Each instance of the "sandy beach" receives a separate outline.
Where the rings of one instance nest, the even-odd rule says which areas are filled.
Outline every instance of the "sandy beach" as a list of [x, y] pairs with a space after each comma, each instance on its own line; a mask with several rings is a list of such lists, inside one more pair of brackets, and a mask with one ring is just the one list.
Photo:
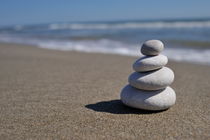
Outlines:
[[73, 139], [77, 140], [89, 139], [93, 140], [106, 139], [194, 139], [205, 140], [210, 139], [210, 66], [190, 64], [188, 63], [180, 63], [169, 61], [168, 65], [175, 73], [175, 80], [171, 87], [176, 91], [177, 97], [176, 105], [166, 111], [160, 112], [152, 112], [134, 109], [124, 106], [119, 99], [120, 91], [127, 83], [127, 78], [133, 71], [131, 66], [137, 58], [133, 57], [104, 54], [94, 54], [77, 52], [49, 50], [30, 46], [11, 44], [0, 44], [0, 139], [4, 140], [9, 139], [14, 140], [21, 139]]

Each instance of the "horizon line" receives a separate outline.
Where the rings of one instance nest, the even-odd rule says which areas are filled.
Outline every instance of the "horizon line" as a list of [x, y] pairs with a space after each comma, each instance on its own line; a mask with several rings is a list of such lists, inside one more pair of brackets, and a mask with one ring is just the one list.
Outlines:
[[20, 26], [27, 26], [40, 25], [56, 23], [92, 23], [109, 22], [118, 22], [135, 21], [140, 21], [144, 22], [155, 21], [173, 21], [178, 20], [176, 21], [181, 21], [185, 20], [185, 21], [202, 20], [207, 20], [209, 19], [210, 21], [210, 17], [179, 17], [175, 18], [153, 18], [137, 19], [138, 18], [134, 19], [113, 19], [105, 20], [107, 19], [103, 20], [83, 20], [67, 21], [60, 21], [44, 22], [35, 23], [23, 24], [18, 24], [4, 25], [0, 25], [1, 29], [3, 27]]

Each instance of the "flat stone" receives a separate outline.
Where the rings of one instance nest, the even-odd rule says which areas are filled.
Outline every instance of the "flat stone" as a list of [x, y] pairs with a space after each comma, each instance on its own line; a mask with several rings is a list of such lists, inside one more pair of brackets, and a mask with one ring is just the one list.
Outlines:
[[139, 90], [129, 85], [126, 85], [121, 92], [121, 100], [125, 105], [136, 108], [140, 109], [149, 110], [164, 110], [169, 108], [175, 104], [176, 99], [176, 95], [173, 89], [169, 87], [166, 87], [165, 89], [154, 91], [149, 91]]
[[133, 67], [134, 71], [139, 72], [144, 72], [154, 70], [159, 69], [166, 65], [168, 62], [168, 58], [166, 56], [159, 54], [161, 55], [153, 56], [144, 56], [137, 60], [133, 65]]
[[173, 71], [169, 68], [165, 67], [162, 68], [157, 70], [146, 72], [135, 72], [130, 75], [128, 79], [129, 84], [134, 87], [139, 89], [146, 90], [157, 90], [162, 89], [168, 86], [172, 83], [174, 79], [174, 75]]
[[160, 53], [164, 48], [164, 44], [159, 40], [150, 40], [146, 41], [142, 46], [141, 49], [141, 53], [144, 55], [156, 55], [160, 54]]

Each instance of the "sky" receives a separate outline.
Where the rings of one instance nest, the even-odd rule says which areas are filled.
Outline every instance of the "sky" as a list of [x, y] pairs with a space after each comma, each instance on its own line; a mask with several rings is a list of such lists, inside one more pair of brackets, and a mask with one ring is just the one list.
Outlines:
[[14, 25], [35, 24], [47, 23], [60, 22], [85, 21], [126, 20], [126, 19], [133, 20], [156, 19], [193, 18], [210, 18], [210, 0], [0, 0], [0, 26]]

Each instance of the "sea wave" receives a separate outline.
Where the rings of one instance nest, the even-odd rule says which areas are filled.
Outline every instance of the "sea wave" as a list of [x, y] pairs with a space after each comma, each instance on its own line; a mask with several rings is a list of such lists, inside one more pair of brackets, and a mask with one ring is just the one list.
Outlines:
[[[57, 50], [70, 51], [78, 51], [92, 53], [101, 53], [116, 54], [130, 56], [137, 56], [141, 57], [143, 55], [140, 53], [139, 46], [141, 45], [135, 45], [125, 44], [120, 42], [108, 40], [100, 40], [98, 41], [90, 41], [70, 42], [51, 42], [39, 43], [38, 46], [42, 48], [53, 49]], [[180, 62], [184, 62], [182, 61], [200, 64], [205, 64], [210, 65], [210, 49], [203, 49], [203, 50], [188, 48], [166, 48], [163, 52], [163, 54], [169, 57], [169, 59]]]
[[87, 24], [82, 23], [72, 24], [67, 23], [59, 24], [49, 24], [48, 28], [51, 30], [69, 29], [74, 30], [80, 30], [89, 29], [87, 30], [94, 29], [102, 29], [100, 30], [107, 29], [120, 29], [145, 28], [210, 28], [210, 21], [193, 21], [189, 22], [183, 21], [177, 21], [175, 22], [130, 22], [126, 23], [110, 24], [101, 23]]
[[[139, 49], [141, 44], [128, 44], [117, 41], [105, 39], [95, 40], [70, 41], [50, 40], [27, 39], [23, 38], [8, 37], [4, 37], [0, 36], [0, 42], [9, 42], [24, 44], [35, 45], [41, 48], [51, 49], [65, 51], [77, 51], [91, 53], [101, 53], [116, 54], [130, 56], [138, 56], [138, 57], [142, 56]], [[166, 47], [164, 51], [163, 52], [169, 59], [181, 62], [185, 61], [186, 62], [205, 64], [210, 65], [210, 49], [200, 49], [184, 48]]]
[[102, 40], [94, 41], [82, 41], [56, 42], [55, 41], [41, 42], [38, 45], [39, 47], [44, 48], [59, 50], [68, 51], [76, 51], [92, 53], [100, 53], [117, 54], [134, 56], [138, 56], [139, 54], [138, 48], [134, 45], [130, 45], [122, 43], [121, 42], [104, 39], [100, 39]]

